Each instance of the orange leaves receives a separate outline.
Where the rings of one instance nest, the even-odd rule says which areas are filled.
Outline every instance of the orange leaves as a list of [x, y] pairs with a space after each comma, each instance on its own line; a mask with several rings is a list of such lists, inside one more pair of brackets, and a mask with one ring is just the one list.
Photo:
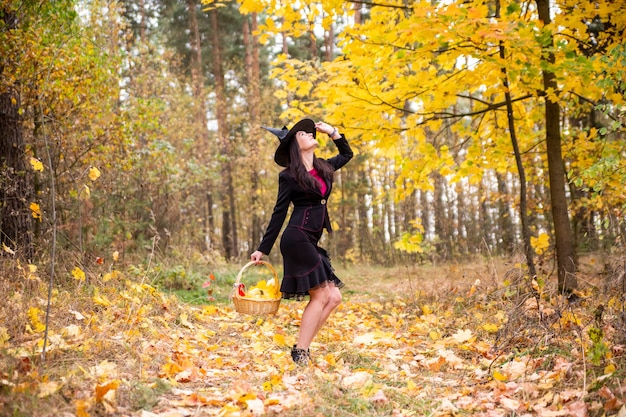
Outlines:
[[120, 384], [120, 380], [109, 381], [102, 384], [96, 385], [95, 390], [95, 400], [98, 402], [110, 402], [108, 403], [114, 402], [114, 396], [116, 391]]
[[618, 409], [624, 405], [624, 401], [619, 399], [612, 390], [605, 386], [604, 386], [598, 391], [598, 395], [606, 401], [604, 407], [605, 410], [609, 411]]
[[35, 203], [36, 202], [31, 202], [29, 207], [30, 207], [32, 217], [36, 219], [41, 221], [42, 219], [42, 213], [39, 204]]

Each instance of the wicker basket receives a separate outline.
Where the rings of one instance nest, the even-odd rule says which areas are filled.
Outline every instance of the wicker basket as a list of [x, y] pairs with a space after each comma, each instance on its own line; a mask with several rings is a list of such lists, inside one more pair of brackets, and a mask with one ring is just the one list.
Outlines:
[[[256, 315], [269, 314], [275, 314], [278, 310], [280, 304], [281, 298], [273, 299], [256, 299], [241, 297], [237, 292], [244, 271], [253, 265], [258, 265], [255, 262], [248, 262], [240, 271], [234, 284], [232, 293], [231, 295], [236, 311], [240, 313]], [[273, 274], [276, 287], [279, 288], [279, 280], [276, 272], [270, 263], [262, 261], [258, 264], [263, 265], [269, 269]]]

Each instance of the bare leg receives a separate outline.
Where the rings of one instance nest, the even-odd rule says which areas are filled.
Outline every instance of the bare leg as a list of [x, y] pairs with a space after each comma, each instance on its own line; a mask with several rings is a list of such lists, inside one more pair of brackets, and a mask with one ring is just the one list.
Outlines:
[[300, 333], [296, 347], [299, 349], [308, 349], [313, 339], [324, 324], [332, 312], [341, 302], [341, 294], [338, 288], [333, 284], [329, 284], [328, 286], [309, 291], [310, 299], [303, 313], [301, 320]]
[[319, 332], [331, 314], [340, 304], [342, 300], [342, 296], [340, 291], [333, 283], [329, 283], [329, 287], [328, 285], [330, 296], [329, 301], [325, 307], [319, 319], [318, 325], [315, 331], [315, 336]]

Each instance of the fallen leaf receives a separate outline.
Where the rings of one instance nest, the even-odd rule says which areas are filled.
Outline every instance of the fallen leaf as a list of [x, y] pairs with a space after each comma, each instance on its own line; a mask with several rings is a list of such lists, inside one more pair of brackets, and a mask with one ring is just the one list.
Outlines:
[[359, 389], [363, 387], [372, 380], [372, 376], [369, 372], [360, 371], [345, 377], [342, 379], [341, 383], [344, 388], [353, 389]]
[[12, 255], [15, 255], [15, 251], [13, 250], [4, 243], [2, 243], [2, 245], [3, 251], [4, 251]]
[[184, 312], [180, 314], [179, 319], [180, 324], [192, 330], [194, 330], [195, 329], [193, 325], [193, 324], [188, 321], [188, 316], [186, 312]]
[[[120, 384], [120, 380], [113, 380], [105, 383], [96, 385], [95, 390], [95, 399], [99, 402], [103, 400], [107, 395], [111, 391], [116, 391]], [[111, 397], [106, 397], [109, 398]]]
[[394, 346], [397, 344], [397, 341], [392, 333], [388, 332], [376, 331], [377, 332], [372, 332], [361, 335], [354, 338], [354, 343], [358, 345], [371, 345], [382, 344]]
[[95, 181], [99, 178], [101, 174], [98, 168], [94, 167], [91, 167], [89, 171], [88, 176], [89, 177], [91, 181]]
[[254, 399], [250, 399], [245, 401], [246, 407], [254, 416], [259, 416], [265, 414], [265, 407], [264, 402], [260, 399], [256, 398]]
[[69, 311], [73, 316], [74, 314], [75, 319], [80, 321], [85, 319], [85, 316], [79, 312], [71, 309]]
[[493, 373], [494, 380], [495, 379], [503, 382], [508, 380], [508, 377], [504, 374], [500, 372], [497, 370], [496, 369]]
[[511, 398], [505, 397], [504, 396], [499, 398], [499, 402], [502, 406], [504, 408], [511, 411], [517, 411], [520, 407], [520, 401]]
[[76, 417], [90, 417], [89, 410], [91, 407], [91, 403], [88, 401], [79, 399], [75, 401]]
[[380, 406], [380, 405], [384, 405], [388, 403], [388, 398], [387, 398], [382, 390], [378, 390], [373, 396], [369, 398], [369, 401], [374, 404]]
[[40, 398], [44, 398], [49, 396], [53, 394], [58, 390], [60, 386], [58, 383], [51, 381], [47, 382], [44, 382], [39, 384], [39, 388], [38, 397]]
[[570, 403], [569, 403], [564, 406], [568, 413], [567, 415], [573, 417], [588, 417], [588, 409], [587, 404], [583, 401], [575, 401]]
[[451, 336], [453, 340], [460, 344], [469, 341], [472, 337], [472, 331], [468, 329], [464, 330], [459, 329], [455, 334]]
[[31, 157], [30, 159], [30, 163], [34, 171], [43, 172], [44, 168], [43, 163], [38, 159], [34, 157]]

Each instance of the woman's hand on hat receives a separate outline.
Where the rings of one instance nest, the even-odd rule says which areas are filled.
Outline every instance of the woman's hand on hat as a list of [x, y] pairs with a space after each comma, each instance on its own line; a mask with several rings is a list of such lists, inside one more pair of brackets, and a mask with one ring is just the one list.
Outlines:
[[339, 138], [337, 129], [324, 122], [315, 122], [315, 127], [318, 132], [324, 133], [331, 137], [333, 139], [337, 139]]

